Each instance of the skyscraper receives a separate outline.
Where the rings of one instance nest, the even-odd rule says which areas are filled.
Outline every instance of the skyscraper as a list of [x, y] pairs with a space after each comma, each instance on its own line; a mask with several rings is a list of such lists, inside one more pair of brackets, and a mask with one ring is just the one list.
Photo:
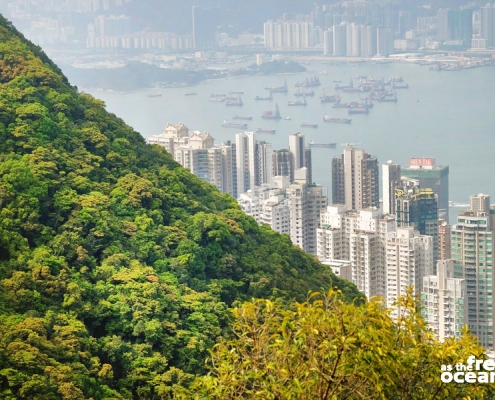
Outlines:
[[409, 165], [401, 169], [401, 175], [411, 179], [415, 179], [419, 181], [419, 186], [422, 188], [431, 188], [438, 197], [438, 203], [439, 217], [448, 221], [449, 182], [448, 178], [449, 174], [449, 166], [437, 166], [434, 158], [410, 158]]
[[[433, 259], [434, 267], [439, 257], [438, 211], [437, 200], [437, 195], [429, 188], [424, 189], [417, 186], [418, 181], [410, 181], [404, 180], [402, 187], [396, 189], [396, 213], [398, 227], [414, 227], [420, 234], [432, 236], [433, 240]], [[434, 269], [431, 273], [437, 273]]]
[[487, 48], [491, 48], [495, 47], [495, 4], [491, 5], [489, 3], [482, 7], [481, 8], [481, 30], [482, 38], [486, 40], [486, 44]]
[[294, 155], [295, 169], [299, 169], [306, 166], [305, 159], [305, 135], [299, 133], [289, 135], [289, 149]]
[[347, 55], [346, 28], [346, 23], [341, 23], [343, 24], [333, 26], [333, 56], [343, 56]]
[[239, 195], [256, 186], [256, 180], [258, 173], [256, 166], [256, 136], [254, 132], [246, 132], [244, 133], [240, 133], [236, 135], [236, 157], [237, 183], [238, 195]]
[[396, 207], [395, 194], [396, 196], [395, 189], [401, 185], [401, 172], [400, 165], [392, 163], [392, 161], [388, 161], [387, 164], [382, 165], [382, 180], [383, 212], [386, 214], [395, 214]]
[[374, 207], [379, 207], [379, 181], [378, 162], [376, 158], [368, 154], [362, 149], [355, 149], [351, 145], [347, 145], [341, 157], [335, 157], [332, 162], [332, 177], [333, 181], [332, 186], [332, 197], [334, 204], [345, 204], [348, 209], [360, 210], [365, 208]]
[[470, 204], [481, 210], [469, 210], [459, 212], [457, 222], [452, 228], [452, 257], [456, 262], [455, 277], [465, 279], [467, 286], [467, 322], [472, 333], [476, 335], [485, 348], [494, 349], [494, 329], [495, 317], [494, 312], [495, 306], [493, 292], [493, 276], [494, 222], [494, 210], [485, 206], [490, 200], [486, 195], [473, 195]]

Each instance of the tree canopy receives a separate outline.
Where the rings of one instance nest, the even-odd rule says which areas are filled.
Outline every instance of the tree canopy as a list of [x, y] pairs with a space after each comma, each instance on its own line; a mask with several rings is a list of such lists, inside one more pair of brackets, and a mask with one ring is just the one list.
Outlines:
[[171, 398], [176, 387], [188, 385], [196, 375], [204, 373], [207, 351], [227, 329], [228, 307], [254, 297], [303, 301], [308, 291], [335, 287], [343, 291], [349, 300], [361, 296], [353, 285], [336, 277], [313, 257], [293, 246], [289, 238], [262, 227], [242, 212], [233, 198], [219, 192], [178, 165], [162, 148], [147, 145], [143, 137], [114, 115], [105, 111], [104, 103], [74, 88], [40, 49], [24, 39], [7, 20], [0, 16], [0, 398], [5, 399], [91, 399]]

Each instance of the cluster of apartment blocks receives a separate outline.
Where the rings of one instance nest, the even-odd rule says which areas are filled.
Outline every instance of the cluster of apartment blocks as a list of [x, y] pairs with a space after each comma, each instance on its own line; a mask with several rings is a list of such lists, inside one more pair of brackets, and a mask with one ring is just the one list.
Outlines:
[[304, 134], [289, 135], [289, 150], [273, 151], [269, 143], [257, 141], [254, 132], [237, 133], [235, 143], [214, 144], [213, 138], [208, 133], [191, 132], [181, 123], [176, 126], [168, 124], [162, 134], [150, 137], [149, 142], [162, 145], [173, 155], [174, 159], [200, 177], [237, 198], [243, 210], [261, 224], [268, 224], [276, 231], [289, 235], [294, 244], [315, 255], [338, 275], [353, 282], [368, 297], [381, 296], [387, 306], [398, 312], [393, 306], [397, 296], [405, 294], [410, 285], [422, 299], [424, 317], [441, 339], [459, 334], [466, 323], [487, 348], [493, 348], [494, 338], [493, 325], [494, 315], [493, 292], [493, 212], [488, 196], [480, 194], [471, 197], [470, 209], [459, 213], [458, 223], [451, 227], [448, 223], [448, 166], [437, 166], [432, 158], [411, 159], [405, 169], [390, 161], [382, 166], [382, 205], [379, 198], [379, 160], [349, 144], [341, 156], [332, 159], [332, 205], [328, 205], [326, 188], [312, 184], [310, 150], [305, 148]]

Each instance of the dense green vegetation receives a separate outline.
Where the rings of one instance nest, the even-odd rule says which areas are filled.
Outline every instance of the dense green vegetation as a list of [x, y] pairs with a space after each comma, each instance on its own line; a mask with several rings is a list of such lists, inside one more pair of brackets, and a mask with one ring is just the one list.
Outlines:
[[309, 290], [320, 290], [335, 286], [343, 291], [348, 299], [360, 296], [354, 286], [338, 279], [311, 256], [292, 246], [289, 239], [257, 224], [241, 212], [234, 199], [217, 191], [176, 164], [163, 149], [146, 145], [144, 139], [114, 115], [107, 113], [102, 102], [77, 91], [39, 49], [23, 39], [7, 21], [0, 17], [0, 399], [143, 399], [170, 398], [177, 386], [186, 385], [198, 374], [203, 373], [207, 351], [226, 330], [227, 307], [254, 297], [304, 301]]
[[441, 380], [441, 366], [453, 366], [460, 362], [466, 364], [467, 357], [474, 356], [480, 360], [486, 358], [476, 338], [465, 330], [460, 339], [448, 339], [441, 344], [428, 329], [420, 313], [420, 303], [410, 292], [396, 303], [402, 312], [396, 320], [378, 299], [357, 306], [343, 301], [341, 294], [331, 291], [325, 296], [315, 293], [305, 302], [289, 309], [265, 299], [244, 304], [233, 311], [235, 318], [233, 325], [234, 338], [217, 344], [211, 353], [210, 372], [207, 376], [198, 378], [190, 391], [183, 393], [183, 400], [196, 399], [215, 400], [247, 398], [261, 400], [285, 399], [310, 400], [390, 400], [493, 399], [495, 395], [493, 384], [473, 382], [469, 384], [452, 382], [446, 383]]

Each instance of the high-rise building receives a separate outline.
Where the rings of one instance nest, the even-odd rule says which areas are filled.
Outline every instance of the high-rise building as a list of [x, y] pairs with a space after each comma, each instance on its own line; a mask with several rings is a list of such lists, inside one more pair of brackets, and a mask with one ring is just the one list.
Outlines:
[[452, 258], [451, 234], [451, 225], [446, 221], [442, 219], [439, 219], [438, 224], [438, 232], [439, 240], [438, 238], [439, 246], [439, 253], [438, 260], [446, 260]]
[[385, 247], [388, 233], [396, 231], [396, 224], [395, 217], [391, 215], [382, 215], [379, 209], [371, 209], [356, 211], [347, 209], [345, 205], [330, 205], [320, 216], [320, 226], [317, 230], [317, 256], [322, 261], [339, 262], [343, 260], [351, 262], [352, 274], [352, 281], [367, 297], [378, 296], [386, 297], [386, 272]]
[[306, 166], [305, 159], [305, 135], [299, 133], [289, 135], [289, 149], [294, 155], [295, 169], [299, 169]]
[[347, 56], [361, 56], [361, 31], [359, 26], [355, 23], [350, 23], [352, 24], [347, 24], [346, 29], [346, 43], [347, 51], [346, 49]]
[[266, 223], [274, 230], [280, 233], [290, 234], [290, 222], [289, 203], [286, 195], [286, 191], [289, 185], [289, 178], [286, 176], [279, 176], [274, 178], [270, 184], [264, 184], [260, 186], [256, 186], [248, 191], [239, 195], [238, 202], [244, 212], [248, 215], [252, 216], [260, 225]]
[[356, 149], [349, 145], [345, 148], [342, 157], [335, 157], [332, 162], [332, 177], [333, 181], [332, 186], [332, 198], [334, 204], [345, 204], [348, 209], [360, 210], [365, 208], [374, 207], [379, 207], [379, 179], [378, 162], [376, 158], [368, 154], [362, 149]]
[[396, 208], [395, 212], [397, 219], [397, 223], [398, 227], [413, 227], [423, 235], [430, 235], [433, 239], [433, 264], [434, 266], [439, 258], [438, 211], [437, 196], [432, 189], [428, 188], [423, 189], [418, 186], [418, 181], [404, 179], [400, 188], [396, 188]]
[[[420, 235], [412, 226], [405, 228], [397, 228], [397, 232], [392, 232], [388, 234], [386, 246], [387, 290], [387, 307], [394, 308], [393, 303], [397, 300], [398, 296], [402, 296], [406, 294], [409, 287], [412, 286], [415, 294], [420, 294], [423, 290], [423, 278], [428, 275], [432, 275], [433, 271], [433, 241], [431, 236]], [[391, 314], [396, 316], [401, 313], [399, 309], [395, 309]]]
[[448, 212], [449, 184], [448, 180], [449, 170], [449, 166], [437, 166], [434, 158], [410, 158], [409, 165], [401, 169], [401, 175], [408, 178], [418, 180], [420, 188], [431, 188], [438, 197], [438, 203], [439, 217], [448, 220]]
[[255, 185], [259, 186], [260, 185], [271, 182], [273, 175], [273, 151], [272, 144], [264, 141], [260, 141], [256, 143], [257, 171], [258, 175], [256, 179]]
[[372, 57], [376, 55], [377, 51], [377, 35], [376, 37], [377, 30], [375, 26], [360, 26], [361, 34], [361, 56], [366, 57]]
[[457, 337], [461, 336], [462, 329], [467, 324], [466, 293], [466, 279], [454, 278], [454, 260], [447, 259], [438, 261], [435, 275], [430, 275], [423, 278], [423, 289], [421, 294], [422, 306], [422, 314], [430, 329], [436, 334], [438, 339], [443, 342], [446, 338]]
[[247, 132], [236, 134], [236, 158], [237, 180], [238, 195], [256, 186], [256, 180], [258, 176], [258, 170], [256, 164], [257, 159], [256, 154], [256, 136], [254, 132]]
[[288, 176], [291, 184], [294, 182], [294, 157], [293, 153], [287, 150], [273, 151], [273, 163], [274, 169], [273, 176]]
[[325, 56], [329, 56], [333, 55], [334, 51], [333, 50], [333, 27], [324, 31], [324, 45], [323, 47]]
[[274, 21], [270, 20], [264, 23], [264, 30], [265, 48], [270, 49], [312, 49], [316, 45], [323, 43], [323, 35], [319, 28], [315, 27], [313, 22], [283, 19], [283, 20]]
[[385, 27], [377, 27], [377, 55], [383, 57], [387, 57], [393, 53], [393, 33], [391, 28]]
[[395, 214], [396, 210], [396, 202], [395, 198], [396, 194], [396, 188], [401, 187], [401, 172], [400, 165], [392, 163], [392, 161], [388, 161], [387, 164], [382, 165], [382, 180], [383, 212], [386, 214]]
[[468, 8], [462, 8], [464, 9], [448, 10], [448, 28], [450, 40], [462, 41], [464, 46], [470, 46], [473, 33], [473, 10]]
[[[459, 212], [457, 222], [452, 228], [452, 257], [456, 262], [454, 277], [466, 279], [467, 289], [467, 323], [473, 334], [477, 336], [483, 346], [488, 349], [494, 349], [494, 343], [495, 339], [494, 332], [495, 317], [494, 312], [495, 307], [493, 291], [494, 267], [493, 257], [494, 241], [494, 209], [485, 210], [469, 210]], [[471, 205], [480, 205], [487, 202], [487, 197], [483, 195], [471, 196]]]
[[316, 254], [317, 248], [317, 229], [319, 225], [320, 211], [325, 209], [328, 203], [326, 192], [326, 188], [312, 184], [307, 184], [307, 172], [305, 167], [295, 171], [295, 181], [289, 187], [287, 191], [287, 196], [289, 200], [290, 220], [290, 236], [293, 243], [309, 253]]
[[449, 10], [447, 9], [439, 9], [437, 12], [437, 38], [440, 42], [441, 41], [451, 40], [450, 33], [448, 17]]
[[482, 38], [486, 40], [486, 48], [495, 48], [495, 4], [491, 5], [489, 3], [482, 7], [481, 8], [481, 32]]
[[333, 56], [343, 56], [347, 55], [347, 43], [346, 39], [347, 35], [346, 23], [341, 23], [343, 24], [333, 26]]

